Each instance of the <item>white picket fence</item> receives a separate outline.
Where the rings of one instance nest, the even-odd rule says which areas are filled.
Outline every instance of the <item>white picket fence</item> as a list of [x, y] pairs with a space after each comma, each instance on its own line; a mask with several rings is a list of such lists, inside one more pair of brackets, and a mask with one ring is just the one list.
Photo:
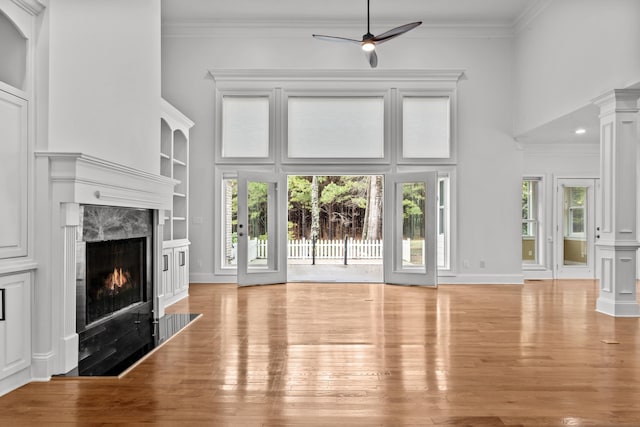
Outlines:
[[[363, 240], [347, 239], [347, 258], [352, 259], [382, 259], [383, 244], [381, 240]], [[345, 241], [341, 239], [339, 240], [320, 240], [316, 241], [316, 259], [344, 259]], [[313, 241], [305, 238], [300, 240], [288, 240], [288, 259], [312, 259]]]
[[[365, 240], [347, 239], [347, 259], [382, 259], [383, 255], [383, 244], [382, 240]], [[316, 241], [316, 259], [344, 259], [345, 242], [342, 238], [338, 240], [320, 240]], [[313, 241], [309, 239], [288, 240], [288, 259], [312, 259]], [[250, 260], [254, 252], [256, 258], [267, 258], [267, 241], [256, 239], [250, 243]], [[255, 252], [251, 249], [255, 241]]]
[[[383, 259], [383, 244], [382, 240], [362, 240], [348, 239], [347, 246], [347, 259]], [[344, 240], [318, 240], [316, 243], [316, 259], [344, 259]], [[288, 241], [288, 259], [312, 259], [312, 240], [304, 239]], [[248, 241], [248, 257], [249, 261], [267, 258], [267, 241], [255, 238]], [[443, 236], [438, 236], [438, 248], [437, 252], [438, 262], [438, 266], [444, 266], [444, 258], [445, 242]], [[402, 243], [402, 258], [406, 261], [410, 261], [412, 244], [410, 239], [404, 239]], [[424, 253], [424, 240], [420, 240], [420, 249], [416, 248], [418, 254]], [[231, 264], [235, 264], [235, 245], [233, 246], [232, 259]]]

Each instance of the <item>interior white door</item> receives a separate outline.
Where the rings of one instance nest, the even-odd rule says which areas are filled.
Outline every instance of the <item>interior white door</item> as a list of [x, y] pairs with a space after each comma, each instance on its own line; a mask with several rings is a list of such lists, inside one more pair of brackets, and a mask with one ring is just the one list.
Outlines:
[[437, 287], [437, 172], [391, 174], [385, 176], [384, 233], [384, 272], [385, 282], [391, 284]]
[[245, 172], [238, 172], [238, 215], [237, 234], [238, 238], [237, 265], [237, 282], [239, 286], [273, 284], [286, 282], [286, 239], [287, 235], [286, 212], [287, 193], [286, 186], [286, 176], [282, 174], [276, 174]]
[[555, 263], [556, 269], [555, 278], [595, 278], [595, 237], [596, 233], [595, 208], [595, 179], [579, 179], [568, 178], [556, 180], [556, 251]]

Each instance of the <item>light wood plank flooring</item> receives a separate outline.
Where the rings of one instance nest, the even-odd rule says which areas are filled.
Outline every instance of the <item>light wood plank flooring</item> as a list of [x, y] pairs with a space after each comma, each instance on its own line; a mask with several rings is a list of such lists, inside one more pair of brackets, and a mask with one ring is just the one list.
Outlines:
[[521, 286], [442, 286], [437, 290], [376, 284], [292, 284], [238, 289], [233, 285], [191, 285], [189, 298], [172, 306], [171, 311], [205, 314], [120, 379], [80, 379], [56, 378], [47, 383], [32, 383], [0, 398], [0, 425], [116, 425], [282, 426], [286, 425], [319, 426], [433, 425], [448, 426], [531, 426], [581, 425], [598, 426], [640, 426], [640, 319], [614, 318], [594, 312], [597, 289], [595, 281], [533, 281]]

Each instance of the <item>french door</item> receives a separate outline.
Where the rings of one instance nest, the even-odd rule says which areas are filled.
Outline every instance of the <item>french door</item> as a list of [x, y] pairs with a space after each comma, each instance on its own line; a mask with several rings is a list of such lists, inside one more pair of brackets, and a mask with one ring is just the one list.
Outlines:
[[592, 278], [596, 276], [595, 265], [595, 241], [597, 237], [596, 218], [596, 179], [566, 179], [556, 180], [556, 241], [555, 278]]
[[286, 212], [287, 198], [286, 175], [282, 174], [246, 172], [239, 171], [238, 175], [237, 222], [237, 282], [239, 286], [275, 284], [286, 282], [287, 217]]
[[[385, 174], [384, 209], [384, 282], [390, 284], [437, 287], [437, 172]], [[237, 222], [237, 281], [239, 286], [272, 284], [287, 282], [287, 201], [286, 174], [246, 172], [239, 171], [238, 175]]]
[[437, 287], [437, 172], [389, 174], [385, 176], [384, 215], [384, 275], [385, 283], [393, 284]]

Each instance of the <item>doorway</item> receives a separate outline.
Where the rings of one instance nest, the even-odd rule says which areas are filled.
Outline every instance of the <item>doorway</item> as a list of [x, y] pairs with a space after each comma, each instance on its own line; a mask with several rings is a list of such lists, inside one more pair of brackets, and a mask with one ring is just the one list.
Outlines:
[[597, 179], [562, 178], [556, 181], [556, 237], [555, 278], [580, 278], [591, 279], [596, 277], [596, 258], [595, 242], [597, 237], [596, 212], [596, 191]]
[[382, 282], [384, 278], [383, 273], [383, 209], [384, 177], [380, 175], [316, 175], [312, 176], [288, 175], [288, 234], [287, 273], [289, 281], [304, 282]]
[[424, 286], [436, 286], [437, 280], [438, 211], [437, 207], [438, 179], [436, 172], [404, 173], [359, 176], [341, 175], [308, 176], [247, 172], [239, 171], [236, 178], [224, 180], [224, 251], [225, 261], [229, 267], [236, 267], [239, 285], [267, 284], [294, 281], [380, 282]]

